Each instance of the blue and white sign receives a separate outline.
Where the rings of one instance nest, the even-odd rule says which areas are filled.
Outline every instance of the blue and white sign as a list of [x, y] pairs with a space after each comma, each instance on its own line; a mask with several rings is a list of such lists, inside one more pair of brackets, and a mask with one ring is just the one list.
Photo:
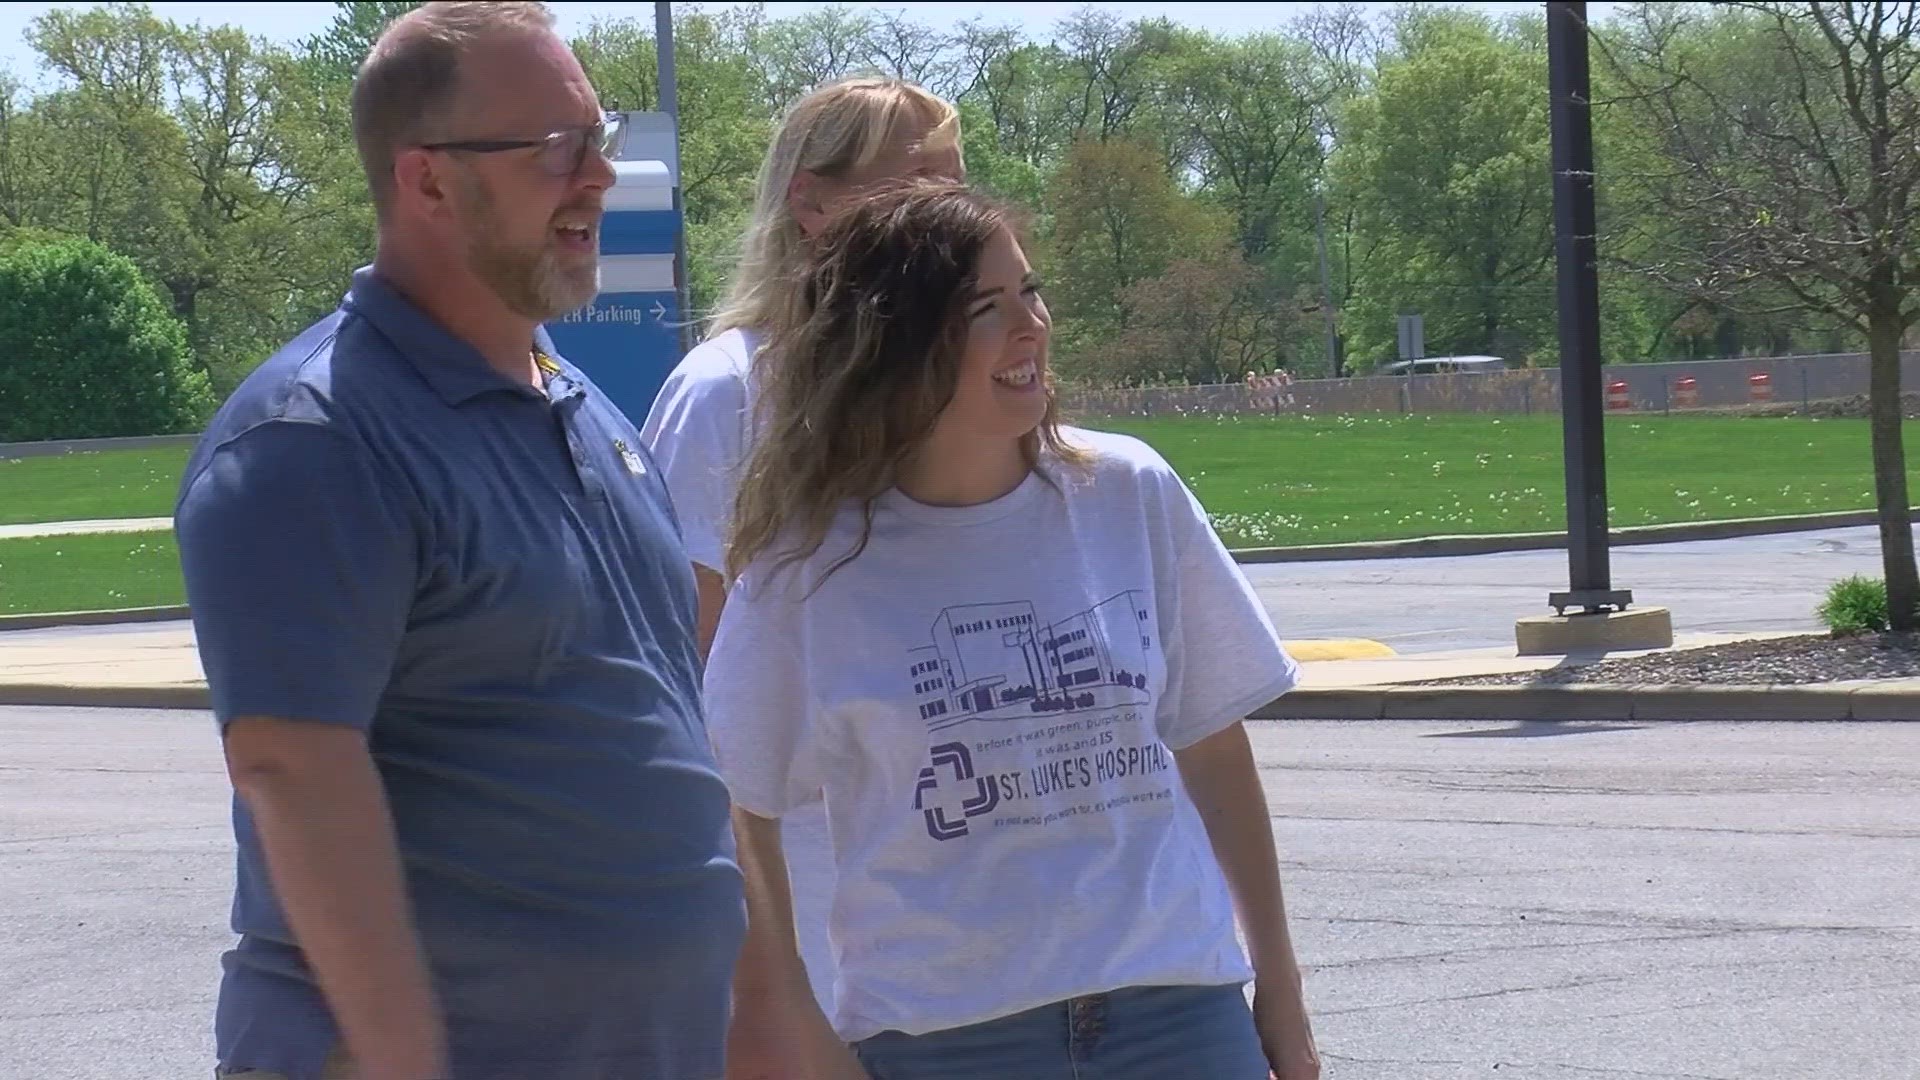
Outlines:
[[675, 262], [683, 223], [675, 199], [677, 154], [671, 124], [631, 124], [634, 117], [655, 118], [650, 114], [630, 114], [621, 159], [614, 162], [617, 183], [606, 193], [601, 231], [601, 293], [587, 306], [546, 325], [560, 353], [584, 371], [636, 425], [642, 423], [665, 378], [681, 357], [680, 308]]

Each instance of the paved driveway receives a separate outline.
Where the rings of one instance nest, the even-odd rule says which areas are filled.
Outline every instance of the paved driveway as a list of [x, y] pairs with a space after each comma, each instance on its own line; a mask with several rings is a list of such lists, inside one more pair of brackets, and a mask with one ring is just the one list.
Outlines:
[[[1365, 637], [1383, 641], [1404, 653], [1513, 645], [1513, 623], [1520, 617], [1548, 614], [1547, 594], [1568, 587], [1566, 553], [1555, 550], [1443, 558], [1253, 565], [1244, 568], [1287, 638]], [[1820, 631], [1814, 612], [1832, 582], [1853, 574], [1881, 576], [1877, 531], [1870, 527], [1747, 538], [1617, 548], [1611, 553], [1615, 587], [1633, 589], [1636, 603], [1670, 608], [1677, 632]]]
[[[1642, 727], [1379, 722], [1260, 724], [1255, 729], [1329, 1080], [1646, 1080], [1914, 1080], [1920, 1063], [1920, 726], [1691, 724]], [[207, 1076], [211, 1006], [231, 884], [226, 789], [209, 717], [200, 714], [0, 708], [0, 1077], [146, 1079]], [[802, 917], [818, 916], [825, 877], [812, 867], [800, 874]]]

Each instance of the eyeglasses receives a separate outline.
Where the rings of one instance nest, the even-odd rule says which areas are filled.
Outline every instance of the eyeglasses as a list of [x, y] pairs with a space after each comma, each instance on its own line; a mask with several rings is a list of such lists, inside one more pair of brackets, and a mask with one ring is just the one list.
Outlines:
[[606, 113], [599, 123], [558, 130], [539, 139], [447, 141], [421, 145], [422, 149], [437, 151], [461, 151], [473, 153], [496, 153], [536, 148], [535, 160], [545, 174], [555, 178], [575, 176], [584, 162], [588, 148], [595, 148], [609, 159], [617, 158], [622, 146], [621, 113]]

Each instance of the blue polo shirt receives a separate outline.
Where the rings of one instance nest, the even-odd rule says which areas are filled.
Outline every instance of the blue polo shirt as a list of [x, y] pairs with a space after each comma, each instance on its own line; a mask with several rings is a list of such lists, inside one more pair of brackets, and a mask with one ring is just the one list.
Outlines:
[[[448, 1027], [456, 1080], [716, 1080], [720, 1075], [730, 973], [745, 926], [744, 900], [728, 822], [729, 801], [703, 729], [692, 576], [665, 490], [632, 424], [542, 337], [546, 389], [513, 384], [369, 270], [359, 271], [340, 310], [310, 328], [251, 375], [211, 422], [184, 475], [175, 524], [199, 648], [220, 725], [254, 714], [364, 730], [389, 799], [412, 910]], [[237, 882], [231, 922], [240, 940], [224, 958], [215, 1032], [221, 1068], [270, 1070], [312, 1080], [340, 1037], [276, 899], [249, 809], [236, 797]]]

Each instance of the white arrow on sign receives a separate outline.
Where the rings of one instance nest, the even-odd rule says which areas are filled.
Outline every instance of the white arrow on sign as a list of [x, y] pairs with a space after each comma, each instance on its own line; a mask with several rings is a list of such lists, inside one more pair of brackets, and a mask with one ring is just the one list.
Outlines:
[[656, 322], [663, 322], [666, 311], [662, 302], [656, 300], [652, 308], [652, 314]]

